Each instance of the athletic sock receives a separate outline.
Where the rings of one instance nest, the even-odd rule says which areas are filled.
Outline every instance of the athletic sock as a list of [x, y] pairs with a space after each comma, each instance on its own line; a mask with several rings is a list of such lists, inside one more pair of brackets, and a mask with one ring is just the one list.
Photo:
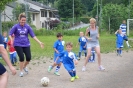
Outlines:
[[56, 72], [58, 72], [60, 68], [60, 66], [57, 66], [56, 69], [55, 73]]
[[79, 58], [81, 58], [81, 52], [79, 52]]
[[74, 78], [76, 75], [76, 71], [73, 71]]
[[119, 49], [117, 49], [117, 53], [119, 54]]
[[127, 40], [126, 42], [127, 46], [129, 47], [130, 46]]
[[73, 77], [74, 77], [73, 71], [68, 71], [68, 72], [72, 78]]
[[86, 58], [87, 56], [87, 52], [84, 52], [85, 56]]

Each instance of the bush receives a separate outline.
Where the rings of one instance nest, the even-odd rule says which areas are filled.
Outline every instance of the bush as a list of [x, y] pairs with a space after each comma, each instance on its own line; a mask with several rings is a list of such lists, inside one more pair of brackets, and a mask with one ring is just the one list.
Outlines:
[[2, 31], [9, 31], [10, 29], [10, 27], [11, 29], [13, 25], [19, 22], [15, 21], [4, 21], [6, 22], [2, 22]]
[[83, 23], [89, 23], [89, 21], [90, 17], [82, 17], [80, 18]]

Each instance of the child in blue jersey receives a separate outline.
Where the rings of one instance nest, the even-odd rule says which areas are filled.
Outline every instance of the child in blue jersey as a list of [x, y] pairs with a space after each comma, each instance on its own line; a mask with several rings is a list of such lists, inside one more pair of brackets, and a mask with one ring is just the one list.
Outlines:
[[73, 82], [74, 80], [79, 78], [76, 74], [75, 64], [76, 66], [78, 64], [78, 60], [77, 60], [76, 56], [72, 51], [73, 44], [71, 42], [67, 42], [69, 43], [66, 43], [66, 51], [63, 52], [59, 54], [59, 56], [58, 58], [57, 56], [57, 61], [60, 56], [61, 57], [63, 57], [63, 64], [66, 70], [67, 70], [71, 77], [70, 81]]
[[6, 30], [4, 33], [3, 31], [3, 36], [4, 48], [7, 49], [7, 44], [8, 40], [7, 33]]
[[123, 45], [123, 41], [125, 36], [122, 32], [123, 31], [119, 29], [119, 31], [118, 29], [115, 33], [117, 38], [116, 39], [116, 45], [117, 51], [117, 55], [120, 55], [121, 57]]
[[65, 42], [62, 40], [63, 36], [61, 33], [58, 33], [57, 36], [58, 40], [55, 42], [53, 47], [54, 49], [54, 61], [53, 65], [49, 66], [48, 71], [49, 72], [56, 66], [57, 66], [55, 71], [54, 74], [58, 76], [60, 76], [60, 74], [58, 72], [60, 68], [62, 61], [62, 57], [60, 57], [57, 61], [56, 59], [59, 55], [60, 53], [64, 51], [64, 46]]
[[82, 51], [84, 51], [85, 57], [87, 56], [86, 48], [87, 44], [87, 41], [85, 37], [84, 38], [84, 33], [82, 32], [79, 33], [80, 36], [78, 40], [78, 45], [80, 45], [79, 55], [78, 58], [79, 56], [78, 60], [80, 60]]

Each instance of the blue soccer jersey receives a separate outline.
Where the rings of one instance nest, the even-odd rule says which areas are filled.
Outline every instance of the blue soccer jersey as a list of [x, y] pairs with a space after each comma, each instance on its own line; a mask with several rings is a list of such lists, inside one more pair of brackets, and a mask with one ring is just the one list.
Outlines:
[[122, 24], [120, 25], [120, 29], [121, 29], [123, 34], [126, 34], [126, 28], [127, 28], [126, 24]]
[[65, 51], [61, 53], [60, 53], [59, 57], [63, 57], [63, 64], [65, 68], [67, 71], [71, 71], [71, 70], [75, 69], [74, 60], [77, 60], [76, 56], [73, 52], [69, 52]]
[[85, 46], [87, 41], [85, 37], [79, 37], [78, 42], [79, 40], [80, 46]]
[[53, 48], [57, 48], [55, 49], [59, 51], [57, 52], [62, 52], [64, 49], [64, 43], [65, 45], [64, 41], [62, 41], [58, 40], [54, 43]]
[[116, 42], [119, 43], [123, 43], [123, 41], [124, 35], [122, 34], [117, 33], [116, 35], [117, 37]]

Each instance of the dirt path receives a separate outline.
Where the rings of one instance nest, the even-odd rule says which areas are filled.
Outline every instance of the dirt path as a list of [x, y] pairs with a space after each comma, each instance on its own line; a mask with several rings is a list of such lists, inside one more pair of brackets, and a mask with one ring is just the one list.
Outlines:
[[46, 60], [46, 58], [44, 59], [32, 61], [29, 66], [29, 75], [23, 75], [25, 76], [20, 78], [18, 75], [19, 75], [19, 70], [17, 74], [17, 75], [13, 77], [14, 76], [10, 75], [9, 80], [8, 87], [6, 88], [43, 88], [40, 84], [40, 79], [45, 76], [50, 78], [50, 83], [48, 87], [45, 88], [133, 88], [133, 51], [129, 51], [131, 52], [123, 52], [123, 56], [122, 57], [116, 56], [116, 53], [102, 54], [102, 63], [106, 69], [105, 71], [98, 71], [97, 68], [97, 62], [87, 64], [87, 70], [86, 72], [82, 72], [81, 69], [83, 65], [84, 61], [84, 59], [81, 59], [76, 67], [77, 69], [77, 73], [80, 78], [80, 79], [73, 81], [75, 82], [70, 82], [70, 77], [66, 70], [64, 69], [63, 64], [60, 70], [60, 72], [61, 76], [56, 76], [53, 74], [55, 69], [50, 73], [47, 72], [47, 69], [49, 65], [50, 65], [52, 61], [50, 60]]

